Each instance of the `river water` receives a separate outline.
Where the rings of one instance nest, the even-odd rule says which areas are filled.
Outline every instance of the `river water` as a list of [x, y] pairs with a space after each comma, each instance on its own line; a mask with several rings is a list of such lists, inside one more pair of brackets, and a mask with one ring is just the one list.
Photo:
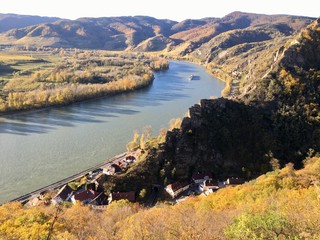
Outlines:
[[[191, 106], [198, 103], [200, 99], [212, 96], [220, 96], [224, 83], [210, 76], [203, 67], [191, 63], [171, 61], [169, 70], [155, 74], [155, 79], [152, 85], [146, 88], [133, 92], [70, 105], [65, 107], [58, 107], [4, 116], [0, 116], [0, 203], [7, 201], [24, 194], [42, 187], [93, 166], [120, 153], [124, 152], [126, 143], [132, 139], [133, 133], [136, 130], [141, 132], [144, 126], [151, 125], [155, 135], [162, 127], [168, 127], [168, 122], [173, 118], [183, 117]], [[188, 81], [191, 74], [197, 76], [194, 80]]]

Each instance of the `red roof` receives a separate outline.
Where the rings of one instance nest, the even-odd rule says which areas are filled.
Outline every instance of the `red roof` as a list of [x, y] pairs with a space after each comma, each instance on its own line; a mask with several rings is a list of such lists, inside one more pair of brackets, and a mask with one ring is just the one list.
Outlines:
[[112, 201], [115, 201], [124, 199], [128, 200], [132, 202], [135, 201], [135, 192], [133, 191], [129, 192], [119, 192], [115, 193], [117, 192], [112, 193]]
[[80, 192], [74, 195], [74, 199], [82, 202], [83, 201], [88, 200], [92, 200], [96, 198], [100, 193], [96, 192], [92, 190], [87, 190]]
[[173, 192], [175, 192], [180, 189], [187, 186], [188, 185], [190, 184], [186, 183], [177, 182], [175, 183], [174, 183], [167, 185], [167, 188], [171, 188]]

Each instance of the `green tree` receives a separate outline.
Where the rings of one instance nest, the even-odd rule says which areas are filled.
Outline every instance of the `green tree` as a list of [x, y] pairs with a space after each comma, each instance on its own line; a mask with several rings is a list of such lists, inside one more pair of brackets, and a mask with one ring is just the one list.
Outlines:
[[294, 227], [290, 223], [288, 219], [282, 214], [275, 211], [267, 211], [269, 212], [258, 214], [253, 214], [247, 213], [235, 218], [232, 224], [226, 229], [225, 234], [228, 239], [236, 239], [249, 240], [254, 239], [258, 240], [271, 239], [297, 239], [298, 235]]

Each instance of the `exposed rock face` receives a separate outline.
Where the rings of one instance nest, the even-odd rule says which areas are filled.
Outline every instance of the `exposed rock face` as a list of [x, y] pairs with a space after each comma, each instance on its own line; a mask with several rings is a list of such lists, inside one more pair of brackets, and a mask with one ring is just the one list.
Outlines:
[[312, 23], [298, 35], [279, 48], [275, 55], [271, 69], [262, 68], [266, 75], [255, 80], [251, 91], [238, 102], [224, 99], [208, 100], [202, 100], [200, 104], [193, 106], [190, 110], [190, 117], [184, 119], [181, 128], [168, 134], [165, 148], [166, 160], [172, 162], [172, 169], [176, 168], [175, 173], [179, 178], [188, 177], [195, 171], [210, 171], [216, 175], [243, 175], [248, 176], [266, 171], [270, 167], [269, 162], [272, 157], [278, 158], [282, 164], [293, 162], [298, 168], [302, 165], [301, 161], [306, 155], [310, 148], [319, 151], [320, 141], [320, 96], [319, 92], [320, 86], [320, 31], [319, 20]]
[[[165, 166], [170, 165], [172, 169], [175, 168], [175, 173], [177, 178], [188, 178], [196, 171], [210, 171], [216, 176], [220, 177], [227, 176], [243, 176], [248, 177], [254, 174], [268, 169], [268, 163], [264, 155], [268, 152], [269, 147], [269, 142], [264, 140], [269, 136], [268, 125], [263, 120], [267, 115], [260, 109], [244, 105], [244, 104], [221, 98], [213, 100], [201, 100], [200, 105], [194, 105], [189, 111], [189, 117], [184, 118], [180, 129], [176, 129], [168, 133], [164, 152], [166, 161], [171, 161], [171, 165], [167, 163]], [[170, 173], [170, 168], [165, 171]], [[253, 147], [255, 148], [252, 152]]]

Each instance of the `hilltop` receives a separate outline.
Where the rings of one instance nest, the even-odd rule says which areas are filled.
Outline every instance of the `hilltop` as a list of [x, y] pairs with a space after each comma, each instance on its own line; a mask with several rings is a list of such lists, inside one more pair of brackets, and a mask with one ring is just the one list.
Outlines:
[[[82, 18], [75, 20], [60, 20], [53, 22], [52, 21], [31, 26], [26, 24], [26, 27], [18, 26], [12, 26], [10, 30], [0, 34], [0, 44], [27, 45], [37, 47], [53, 47], [116, 50], [153, 51], [158, 51], [165, 50], [170, 53], [176, 55], [184, 56], [190, 53], [194, 53], [200, 55], [201, 60], [206, 54], [202, 54], [213, 44], [212, 38], [224, 33], [228, 35], [230, 30], [243, 29], [254, 31], [260, 31], [259, 26], [264, 26], [262, 31], [267, 31], [266, 35], [275, 35], [276, 34], [289, 35], [303, 28], [313, 20], [312, 18], [304, 17], [280, 15], [266, 15], [235, 12], [221, 18], [208, 18], [196, 20], [188, 19], [181, 22], [177, 22], [169, 20], [157, 19], [145, 16], [123, 17], [93, 18]], [[241, 38], [240, 42], [254, 42], [266, 40], [267, 36], [253, 36], [254, 34], [242, 36], [241, 34], [232, 38]], [[208, 45], [202, 47], [203, 43]]]
[[28, 27], [28, 26], [54, 22], [60, 20], [60, 18], [52, 17], [28, 16], [30, 15], [7, 14], [1, 14], [0, 12], [0, 32], [4, 32], [15, 28], [21, 28]]

